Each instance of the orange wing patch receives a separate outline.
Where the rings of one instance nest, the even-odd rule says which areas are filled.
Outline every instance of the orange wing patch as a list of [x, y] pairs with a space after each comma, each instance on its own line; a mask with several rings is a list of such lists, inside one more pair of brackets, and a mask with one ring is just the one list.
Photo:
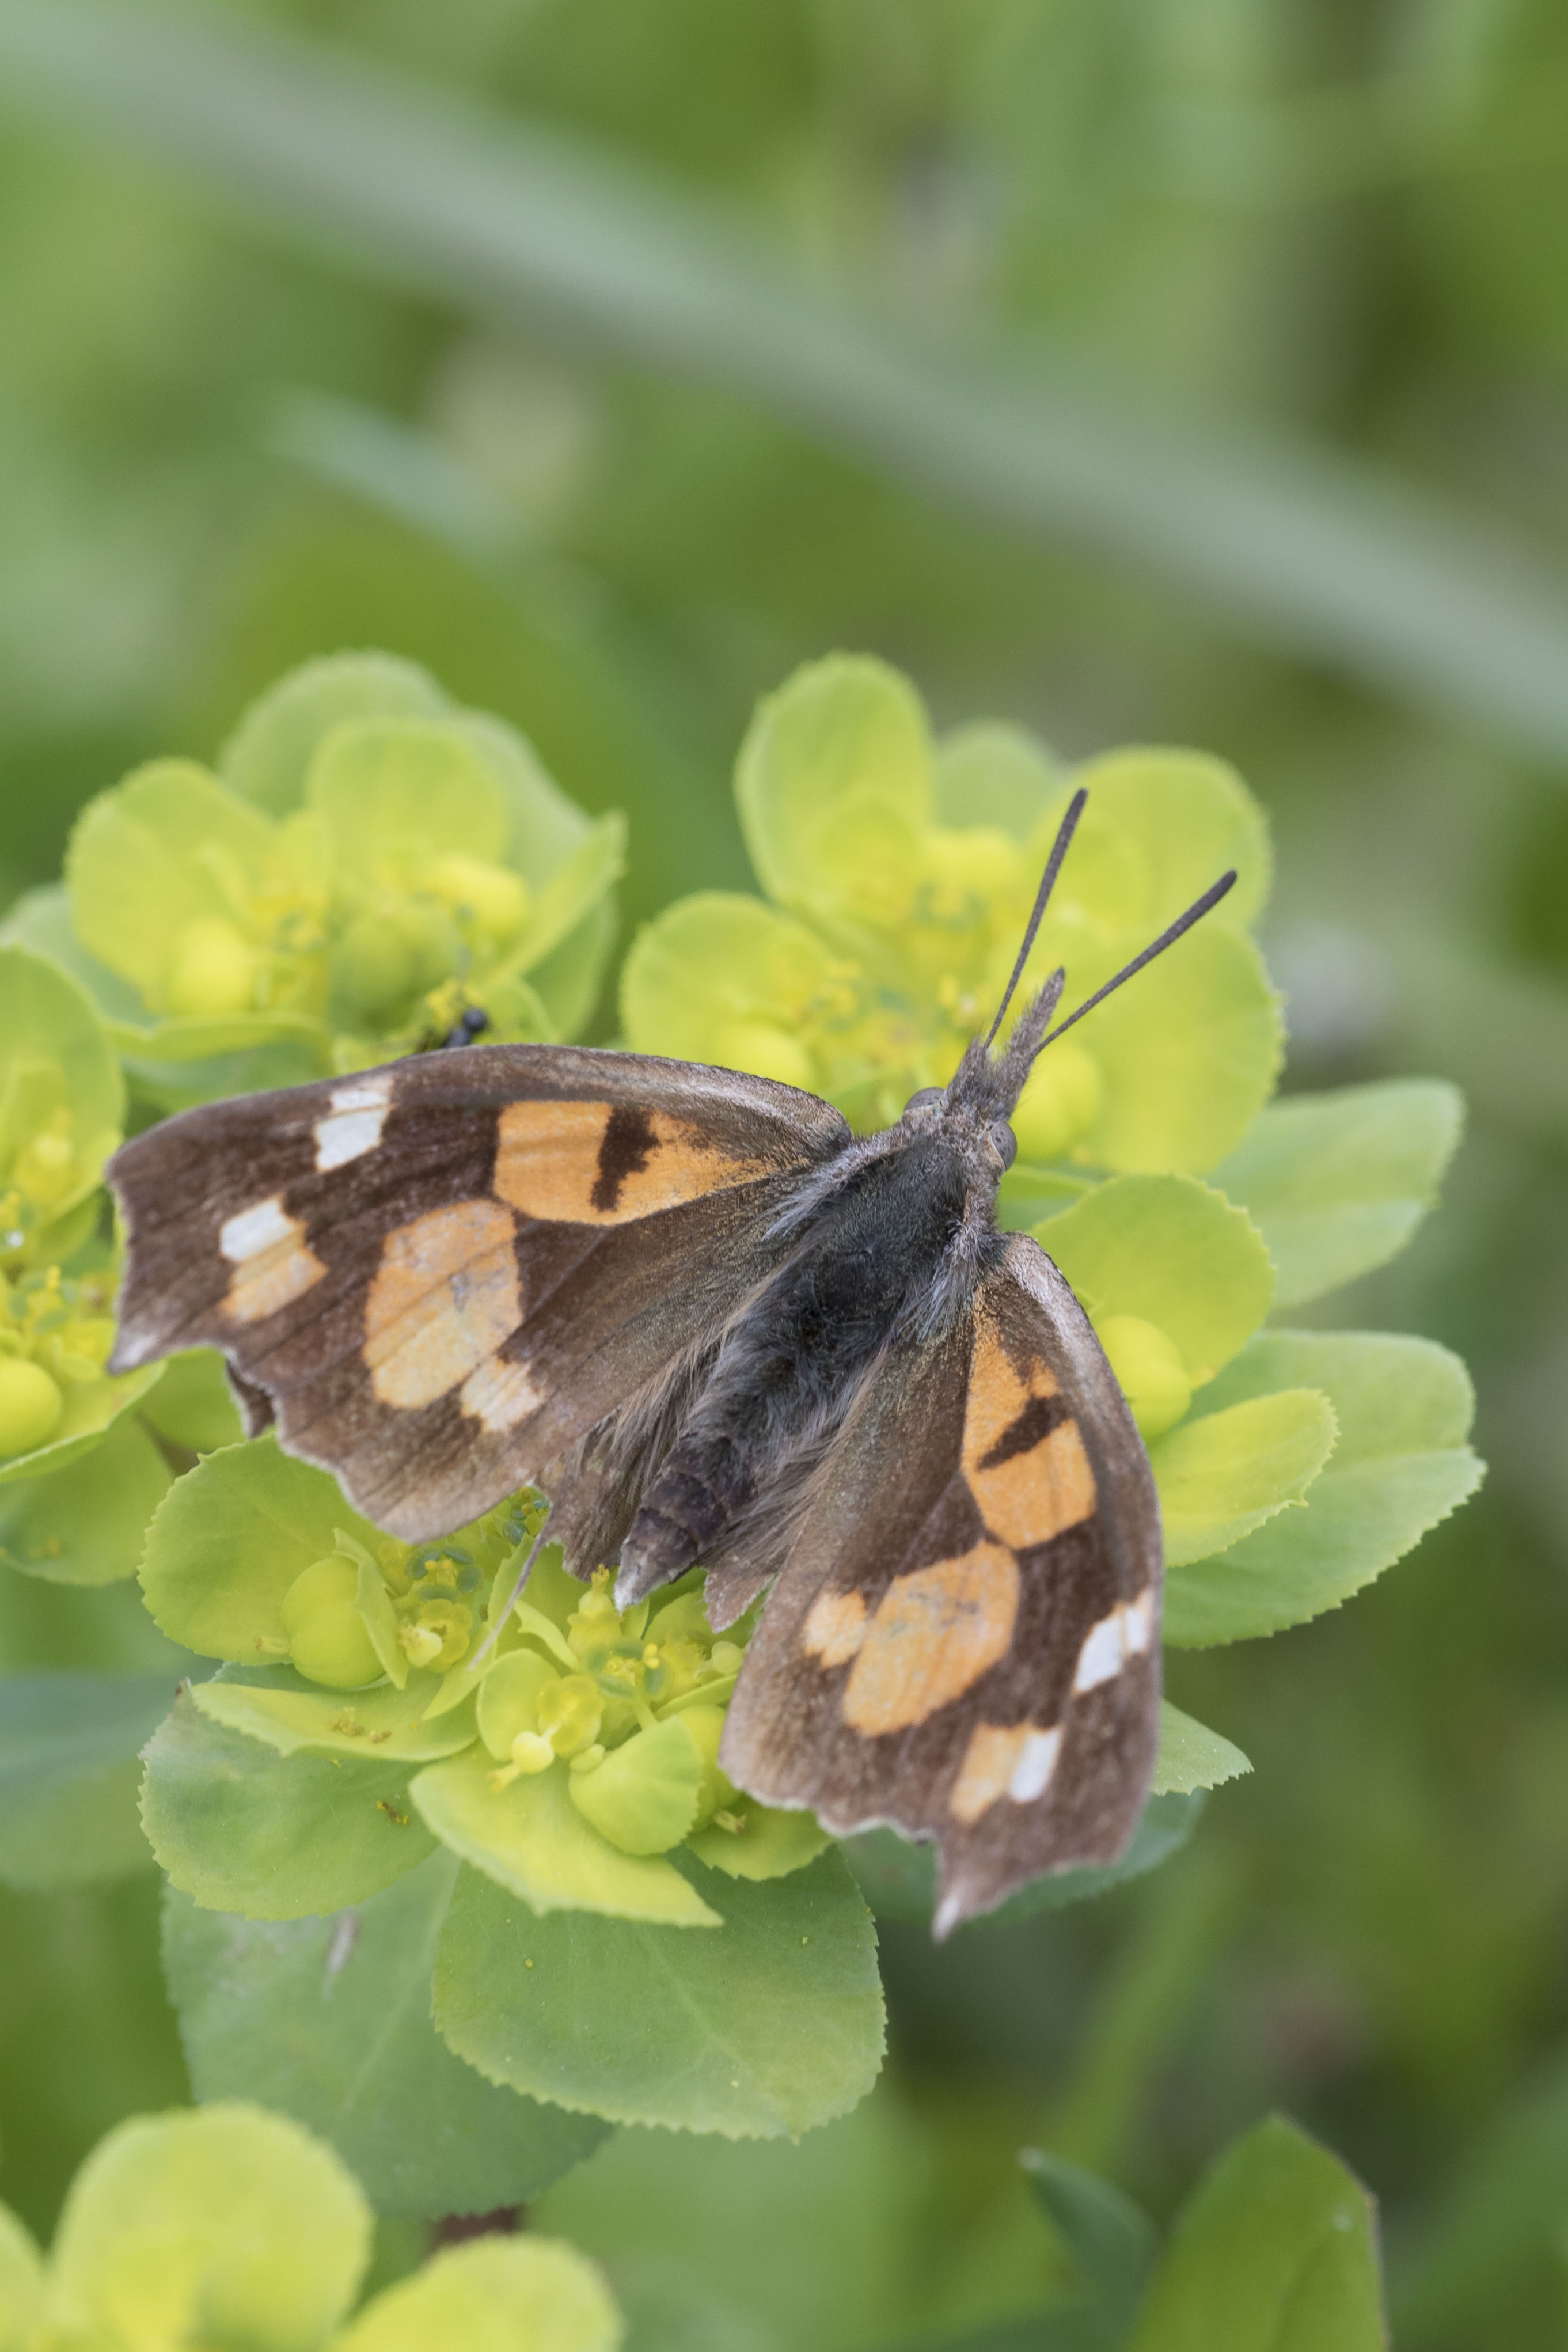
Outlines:
[[778, 1172], [769, 1161], [730, 1158], [671, 1115], [636, 1106], [602, 1101], [528, 1101], [513, 1104], [501, 1113], [494, 1189], [498, 1197], [531, 1219], [612, 1226]]
[[1019, 1569], [1009, 1550], [984, 1539], [965, 1555], [893, 1579], [861, 1639], [842, 1698], [843, 1719], [854, 1729], [873, 1736], [910, 1727], [963, 1695], [1009, 1648], [1017, 1615], [1020, 1583]]
[[1055, 1376], [1037, 1358], [1022, 1375], [993, 1327], [982, 1322], [977, 1331], [967, 1398], [963, 1451], [963, 1471], [988, 1528], [1017, 1550], [1040, 1544], [1092, 1516], [1097, 1503], [1095, 1481], [1076, 1422], [1062, 1414]]
[[273, 1315], [302, 1296], [327, 1274], [327, 1267], [306, 1244], [304, 1224], [283, 1211], [280, 1198], [276, 1195], [226, 1219], [219, 1233], [220, 1253], [235, 1267], [224, 1303], [224, 1313], [234, 1320], [249, 1323]]
[[495, 1352], [520, 1322], [513, 1218], [495, 1202], [468, 1202], [432, 1211], [389, 1234], [366, 1303], [363, 1358], [380, 1402], [407, 1410], [432, 1403], [484, 1368], [493, 1380]]

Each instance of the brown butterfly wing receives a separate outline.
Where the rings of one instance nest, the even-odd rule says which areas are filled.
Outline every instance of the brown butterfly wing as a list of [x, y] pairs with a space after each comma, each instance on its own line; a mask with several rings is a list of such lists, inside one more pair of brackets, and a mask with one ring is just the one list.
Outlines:
[[347, 1078], [213, 1105], [172, 1118], [121, 1149], [108, 1171], [121, 1202], [130, 1243], [115, 1369], [204, 1343], [223, 1349], [254, 1426], [275, 1415], [283, 1444], [337, 1474], [358, 1508], [410, 1540], [446, 1532], [540, 1472], [717, 1327], [785, 1251], [769, 1234], [775, 1212], [802, 1173], [835, 1155], [850, 1139], [841, 1116], [811, 1096], [770, 1081], [647, 1057], [539, 1045], [439, 1052]]
[[940, 1846], [939, 1934], [1047, 1870], [1113, 1860], [1125, 1847], [1145, 1800], [1157, 1738], [1161, 1543], [1157, 1503], [1146, 1455], [1113, 1373], [1067, 1283], [1034, 1242], [1011, 1235], [961, 1325], [931, 1345], [892, 1350], [870, 1379], [835, 1448], [767, 1606], [730, 1708], [720, 1760], [740, 1787], [774, 1804], [811, 1807], [839, 1834], [886, 1822]]

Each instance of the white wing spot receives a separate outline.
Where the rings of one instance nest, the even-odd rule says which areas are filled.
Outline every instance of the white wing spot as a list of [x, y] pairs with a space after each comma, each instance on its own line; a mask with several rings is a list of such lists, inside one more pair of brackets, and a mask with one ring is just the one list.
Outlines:
[[1031, 1802], [1042, 1795], [1053, 1773], [1061, 1748], [1061, 1732], [1059, 1726], [1046, 1730], [1029, 1730], [1007, 1786], [1007, 1795], [1017, 1803]]
[[280, 1197], [275, 1195], [229, 1217], [220, 1228], [219, 1247], [225, 1258], [236, 1265], [243, 1264], [278, 1244], [295, 1238], [302, 1229], [283, 1210]]
[[1080, 1695], [1115, 1676], [1129, 1657], [1145, 1653], [1150, 1646], [1153, 1626], [1153, 1593], [1148, 1588], [1131, 1602], [1121, 1602], [1092, 1627], [1082, 1644], [1072, 1686], [1073, 1695]]
[[329, 1098], [331, 1110], [313, 1129], [317, 1148], [315, 1166], [322, 1173], [346, 1164], [378, 1148], [390, 1101], [391, 1081], [385, 1077], [347, 1084], [335, 1089]]

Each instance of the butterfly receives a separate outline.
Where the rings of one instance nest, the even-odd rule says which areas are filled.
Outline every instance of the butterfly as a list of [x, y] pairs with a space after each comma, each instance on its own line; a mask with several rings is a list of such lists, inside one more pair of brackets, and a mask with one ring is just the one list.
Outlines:
[[883, 1823], [939, 1847], [938, 1936], [1045, 1871], [1117, 1858], [1144, 1805], [1156, 1746], [1162, 1544], [1155, 1482], [1129, 1408], [1071, 1289], [1036, 1240], [997, 1227], [997, 1188], [1017, 1149], [1009, 1120], [1038, 1054], [1199, 919], [1235, 881], [1228, 873], [1113, 980], [1052, 1029], [1065, 976], [1057, 970], [993, 1051], [1086, 797], [1080, 792], [1063, 818], [1001, 1007], [945, 1088], [921, 1088], [890, 1129], [859, 1138], [829, 1103], [768, 1078], [628, 1053], [526, 1043], [430, 1052], [377, 1070], [186, 1110], [127, 1143], [110, 1165], [128, 1237], [115, 1370], [203, 1344], [222, 1349], [251, 1435], [272, 1424], [286, 1449], [332, 1472], [365, 1517], [411, 1542], [444, 1535], [528, 1483], [549, 1497], [548, 1534], [578, 1576], [612, 1563], [621, 1607], [700, 1567], [709, 1622], [727, 1629], [769, 1587], [728, 1711], [719, 1760], [737, 1786], [769, 1805], [811, 1809], [835, 1834]]

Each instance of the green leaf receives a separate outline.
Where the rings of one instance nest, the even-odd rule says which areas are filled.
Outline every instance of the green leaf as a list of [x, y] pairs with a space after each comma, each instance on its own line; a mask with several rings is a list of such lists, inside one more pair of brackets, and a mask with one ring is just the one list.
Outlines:
[[142, 1025], [151, 1018], [140, 993], [131, 983], [88, 951], [74, 929], [69, 889], [62, 883], [39, 887], [24, 894], [7, 909], [0, 925], [0, 940], [29, 950], [75, 982], [104, 1022]]
[[753, 1070], [808, 1087], [819, 1083], [812, 1059], [796, 1034], [814, 1002], [830, 982], [835, 958], [825, 941], [793, 918], [738, 893], [702, 892], [682, 899], [638, 933], [625, 961], [621, 981], [622, 1020], [632, 1049]]
[[1463, 1103], [1456, 1088], [1441, 1081], [1396, 1080], [1292, 1098], [1265, 1107], [1245, 1139], [1214, 1172], [1217, 1184], [1254, 1216], [1278, 1271], [1276, 1305], [1287, 1307], [1318, 1297], [1386, 1262], [1403, 1247], [1432, 1204], [1462, 1129]]
[[686, 1722], [678, 1715], [636, 1734], [609, 1753], [593, 1770], [568, 1773], [568, 1793], [580, 1813], [622, 1852], [638, 1855], [663, 1853], [681, 1841], [695, 1821], [706, 1776], [704, 1754]]
[[[1098, 920], [1119, 929], [1155, 936], [1229, 867], [1237, 870], [1237, 883], [1207, 919], [1209, 924], [1241, 931], [1255, 925], [1266, 904], [1273, 877], [1267, 815], [1229, 763], [1204, 753], [1160, 747], [1115, 750], [1082, 764], [1060, 792], [1063, 806], [1069, 789], [1086, 788], [1090, 796], [1062, 881], [1063, 891], [1091, 906]], [[1046, 823], [1053, 828], [1060, 811], [1052, 807]]]
[[531, 742], [512, 725], [491, 713], [465, 710], [455, 713], [453, 721], [481, 760], [501, 793], [507, 814], [507, 859], [516, 869], [541, 881], [549, 881], [596, 829], [596, 823], [552, 780]]
[[195, 921], [232, 921], [235, 906], [225, 881], [263, 871], [275, 853], [276, 836], [268, 821], [193, 761], [167, 759], [148, 763], [89, 803], [73, 830], [65, 862], [75, 930], [89, 953], [134, 984], [149, 1006], [160, 1004], [170, 970], [173, 941]]
[[1287, 1507], [1300, 1502], [1335, 1447], [1335, 1415], [1324, 1395], [1296, 1386], [1208, 1410], [1186, 1421], [1150, 1447], [1149, 1455], [1159, 1494], [1168, 1570], [1223, 1551]]
[[159, 1362], [137, 1370], [101, 1380], [65, 1384], [65, 1411], [49, 1444], [0, 1464], [0, 1488], [18, 1480], [39, 1481], [80, 1460], [98, 1447], [110, 1426], [159, 1382], [165, 1368]]
[[329, 1475], [281, 1452], [271, 1435], [216, 1451], [174, 1484], [149, 1527], [141, 1575], [148, 1606], [161, 1629], [199, 1654], [254, 1664], [264, 1643], [286, 1638], [280, 1603], [296, 1577], [334, 1550], [335, 1530], [342, 1528], [374, 1556], [381, 1533], [350, 1508]]
[[97, 1185], [104, 1160], [116, 1145], [124, 1123], [124, 1083], [96, 1007], [85, 989], [42, 956], [14, 946], [0, 948], [0, 1176], [8, 1176], [16, 1153], [57, 1111], [67, 1115], [74, 1160], [70, 1176], [49, 1212], [57, 1216]]
[[269, 1045], [292, 1049], [305, 1057], [301, 1077], [323, 1075], [329, 1034], [323, 1023], [308, 1014], [280, 1009], [218, 1014], [190, 1014], [132, 1022], [110, 1019], [108, 1024], [110, 1037], [128, 1066], [158, 1063], [172, 1065], [204, 1064], [220, 1057], [254, 1054]]
[[1162, 1699], [1159, 1744], [1150, 1787], [1153, 1794], [1207, 1790], [1251, 1770], [1250, 1760], [1230, 1742]]
[[439, 684], [416, 664], [374, 651], [340, 654], [308, 662], [287, 673], [247, 708], [219, 755], [218, 771], [226, 784], [276, 817], [302, 806], [309, 762], [322, 739], [339, 723], [363, 719], [444, 719], [453, 708]]
[[1050, 2151], [1026, 2147], [1019, 2159], [1038, 2200], [1064, 2242], [1087, 2289], [1091, 2310], [1112, 2343], [1120, 2343], [1134, 2320], [1157, 2255], [1159, 2233], [1145, 2211], [1110, 2182]]
[[371, 2217], [358, 2186], [333, 2156], [293, 2123], [246, 2105], [129, 2120], [106, 2137], [87, 2159], [68, 2193], [52, 2252], [48, 2318], [63, 2336], [95, 2344], [152, 2345], [181, 2340], [246, 2347], [246, 2352], [316, 2352], [352, 2302], [370, 2252]]
[[379, 2213], [430, 2216], [487, 2211], [529, 2200], [598, 2145], [604, 2127], [492, 2084], [454, 2055], [430, 2021], [430, 1985], [438, 1936], [459, 1865], [439, 1853], [369, 1901], [329, 1916], [264, 1923], [201, 1910], [185, 1895], [169, 1889], [164, 1910], [164, 1963], [196, 2097], [206, 2103], [244, 2093], [294, 2118], [330, 2144], [363, 2186]]
[[[1074, 1034], [1104, 1077], [1103, 1110], [1080, 1140], [1083, 1159], [1117, 1170], [1203, 1172], [1237, 1147], [1270, 1095], [1283, 1054], [1279, 1007], [1260, 957], [1250, 940], [1233, 929], [1200, 923], [1163, 955], [1152, 971], [1140, 975], [1089, 1015]], [[1109, 976], [1109, 971], [1068, 961], [1069, 1009]], [[1119, 945], [1129, 957], [1147, 942], [1143, 935], [1124, 934]]]
[[1021, 847], [1030, 845], [1042, 825], [1056, 818], [1063, 803], [1061, 770], [1046, 747], [1023, 730], [1002, 722], [980, 721], [961, 726], [942, 738], [936, 747], [934, 772], [934, 815], [946, 828], [988, 827], [1005, 833]]
[[9, 2208], [0, 2203], [0, 2352], [30, 2352], [43, 2311], [45, 2277], [42, 2255], [28, 2231]]
[[1253, 1223], [1218, 1192], [1192, 1178], [1166, 1174], [1114, 1177], [1034, 1230], [1094, 1321], [1133, 1314], [1158, 1327], [1175, 1342], [1193, 1386], [1207, 1381], [1263, 1321], [1270, 1303], [1274, 1281], [1267, 1253]]
[[1231, 2146], [1210, 2168], [1178, 2217], [1128, 2352], [1385, 2352], [1387, 2337], [1384, 2321], [1374, 2207], [1367, 2192], [1339, 2160], [1285, 2119], [1276, 2116]]
[[1164, 1638], [1176, 1645], [1206, 1646], [1270, 1633], [1335, 1606], [1404, 1555], [1479, 1486], [1484, 1468], [1464, 1444], [1473, 1411], [1473, 1393], [1462, 1363], [1436, 1343], [1401, 1336], [1279, 1331], [1259, 1334], [1201, 1397], [1203, 1413], [1269, 1392], [1286, 1382], [1309, 1382], [1329, 1397], [1340, 1431], [1333, 1457], [1312, 1486], [1303, 1509], [1289, 1511], [1201, 1567], [1185, 1566], [1166, 1578]]
[[312, 757], [306, 790], [307, 805], [326, 820], [333, 841], [339, 880], [364, 888], [417, 889], [426, 881], [431, 866], [449, 851], [462, 852], [489, 863], [499, 862], [507, 842], [507, 817], [499, 789], [461, 729], [436, 719], [374, 718], [341, 722], [320, 740]]
[[204, 1906], [269, 1920], [330, 1912], [369, 1898], [426, 1857], [435, 1842], [412, 1811], [405, 1767], [303, 1753], [287, 1757], [204, 1716], [186, 1691], [147, 1745], [141, 1821], [156, 1856], [172, 1881]]
[[216, 1349], [203, 1348], [181, 1352], [165, 1360], [162, 1378], [142, 1408], [141, 1417], [172, 1444], [204, 1454], [240, 1442], [244, 1432], [225, 1374], [225, 1358]]
[[507, 2239], [493, 2236], [440, 2252], [416, 2273], [374, 2298], [337, 2341], [331, 2352], [617, 2352], [626, 2331], [601, 2272], [570, 2247], [531, 2236]]
[[713, 1822], [687, 1839], [688, 1849], [704, 1864], [729, 1876], [760, 1881], [784, 1875], [805, 1866], [832, 1842], [810, 1811], [769, 1808], [742, 1795], [724, 1809], [730, 1818], [742, 1823], [738, 1832]]
[[531, 972], [578, 929], [587, 914], [610, 891], [625, 868], [626, 819], [614, 812], [598, 820], [583, 840], [552, 873], [534, 898], [520, 939], [497, 969], [505, 972]]
[[868, 657], [836, 655], [803, 667], [758, 707], [738, 756], [735, 786], [742, 826], [755, 871], [768, 894], [786, 907], [827, 920], [880, 924], [905, 913], [919, 875], [919, 835], [932, 817], [931, 745], [925, 711], [910, 682], [890, 666]]
[[[847, 2111], [868, 2091], [881, 2063], [884, 2027], [873, 1930], [863, 1899], [840, 1856], [826, 1853], [805, 1869], [763, 1885], [723, 1882], [724, 1927], [701, 1937], [570, 1909], [535, 1919], [478, 1872], [463, 1874], [444, 1930], [434, 1979], [435, 2022], [458, 2054], [489, 2076], [539, 2097], [621, 2122], [653, 2123], [737, 2137], [791, 2137]], [[682, 1863], [698, 1881], [709, 1880], [699, 1863]]]
[[540, 1915], [565, 1908], [685, 1927], [717, 1927], [718, 1916], [670, 1863], [660, 1856], [628, 1854], [601, 1836], [570, 1800], [567, 1768], [558, 1765], [495, 1788], [489, 1757], [476, 1751], [426, 1769], [412, 1784], [412, 1795], [423, 1819], [447, 1846]]
[[0, 1486], [0, 1560], [51, 1582], [99, 1587], [134, 1575], [147, 1526], [174, 1477], [160, 1449], [138, 1419], [127, 1416], [114, 1423], [97, 1444], [68, 1469]]
[[[1188, 1842], [1206, 1802], [1202, 1791], [1155, 1795], [1148, 1800], [1125, 1853], [1113, 1864], [1069, 1869], [1043, 1875], [1019, 1891], [995, 1911], [962, 1924], [960, 1934], [1006, 1925], [1092, 1897], [1156, 1867]], [[930, 1845], [909, 1843], [890, 1829], [876, 1829], [842, 1839], [839, 1843], [873, 1909], [880, 1918], [929, 1926], [936, 1905], [936, 1864]]]
[[193, 1695], [198, 1709], [210, 1720], [247, 1734], [285, 1756], [307, 1752], [383, 1762], [426, 1762], [454, 1754], [472, 1744], [476, 1735], [471, 1703], [444, 1713], [433, 1722], [424, 1721], [426, 1708], [441, 1688], [439, 1676], [412, 1673], [402, 1688], [378, 1685], [348, 1693], [321, 1689], [287, 1668], [238, 1669], [233, 1675], [198, 1685]]
[[141, 1780], [140, 1751], [170, 1708], [174, 1686], [169, 1675], [56, 1672], [0, 1678], [0, 1879], [20, 1887], [44, 1888], [108, 1881], [150, 1865], [152, 1858], [141, 1830], [137, 1801]]

